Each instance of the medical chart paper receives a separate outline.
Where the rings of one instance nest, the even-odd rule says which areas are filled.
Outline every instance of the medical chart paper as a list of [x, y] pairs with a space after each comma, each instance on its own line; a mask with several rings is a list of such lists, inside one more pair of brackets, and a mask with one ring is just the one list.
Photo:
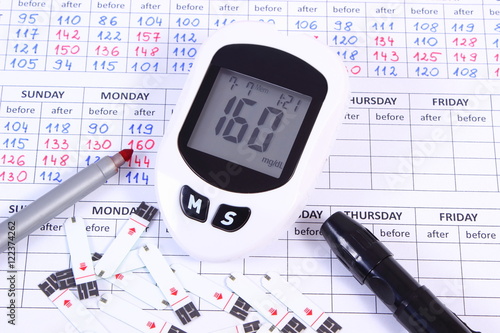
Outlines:
[[[0, 253], [0, 332], [75, 332], [74, 328], [37, 286], [51, 274], [71, 267], [63, 223], [71, 215], [84, 218], [91, 251], [103, 253], [127, 220], [133, 208], [143, 201], [158, 208], [154, 188], [157, 149], [175, 104], [201, 44], [219, 28], [239, 20], [262, 20], [289, 34], [306, 33], [331, 47], [344, 61], [350, 75], [352, 94], [340, 133], [314, 191], [295, 224], [276, 241], [242, 260], [221, 264], [195, 261], [182, 251], [168, 233], [158, 214], [139, 240], [137, 247], [147, 242], [157, 246], [170, 264], [180, 263], [221, 285], [231, 272], [242, 272], [258, 284], [267, 271], [277, 271], [339, 323], [345, 332], [404, 332], [402, 328], [369, 290], [359, 284], [331, 253], [319, 232], [320, 224], [338, 209], [361, 222], [383, 241], [414, 277], [429, 288], [473, 329], [484, 332], [497, 332], [500, 321], [500, 1], [489, 0], [381, 1], [253, 1], [109, 0], [103, 1], [1, 0], [0, 11], [0, 216], [3, 220], [101, 156], [110, 155], [127, 148], [135, 149], [134, 157], [109, 182], [16, 245], [14, 253]], [[192, 295], [201, 317], [183, 326], [170, 309], [158, 311], [101, 279], [98, 284], [100, 294], [111, 292], [188, 332], [209, 332], [243, 324], [236, 318]], [[97, 296], [81, 301], [108, 331], [132, 332], [136, 331], [99, 310]], [[145, 268], [134, 273], [153, 282]]]

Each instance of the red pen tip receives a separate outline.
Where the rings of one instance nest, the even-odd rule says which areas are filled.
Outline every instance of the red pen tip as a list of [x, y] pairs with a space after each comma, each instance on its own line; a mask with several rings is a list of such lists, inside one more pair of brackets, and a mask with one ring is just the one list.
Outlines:
[[122, 157], [123, 157], [125, 161], [129, 161], [131, 159], [133, 152], [133, 150], [131, 149], [124, 149], [119, 152]]

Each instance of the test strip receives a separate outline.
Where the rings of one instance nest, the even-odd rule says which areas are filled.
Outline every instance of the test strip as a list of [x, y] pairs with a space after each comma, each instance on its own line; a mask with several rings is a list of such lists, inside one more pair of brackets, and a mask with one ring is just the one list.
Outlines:
[[59, 289], [65, 289], [75, 287], [77, 287], [78, 293], [80, 299], [86, 299], [92, 296], [98, 296], [99, 294], [97, 283], [97, 281], [91, 281], [77, 285], [72, 268], [59, 271], [54, 274], [56, 279], [57, 284]]
[[158, 210], [159, 209], [147, 205], [143, 201], [133, 214], [131, 216], [122, 228], [116, 238], [112, 242], [102, 257], [95, 266], [95, 271], [98, 276], [102, 278], [108, 278], [112, 276], [129, 252], [152, 219]]
[[268, 290], [271, 294], [279, 300], [308, 325], [317, 332], [324, 333], [334, 333], [341, 330], [341, 326], [337, 323], [308, 298], [301, 293], [298, 289], [288, 282], [276, 272], [269, 272], [262, 278], [261, 282], [264, 288]]
[[135, 305], [124, 300], [115, 295], [108, 293], [102, 295], [98, 303], [100, 309], [107, 314], [133, 327], [142, 332], [153, 333], [187, 333], [179, 328], [154, 315], [148, 311], [145, 311]]
[[59, 289], [65, 289], [69, 288], [76, 287], [76, 279], [75, 281], [73, 270], [69, 268], [54, 273], [56, 280]]
[[212, 332], [213, 333], [257, 333], [260, 327], [260, 323], [257, 319], [257, 321], [255, 321], [235, 326]]
[[100, 323], [74, 294], [68, 289], [57, 289], [58, 286], [54, 279], [56, 277], [53, 274], [38, 286], [76, 329], [79, 332], [89, 332], [104, 333], [109, 331]]
[[71, 258], [71, 265], [76, 283], [77, 285], [83, 283], [96, 280], [96, 278], [92, 261], [92, 257], [85, 228], [85, 223], [83, 219], [79, 217], [71, 217], [64, 222], [69, 251]]
[[[140, 249], [133, 249], [127, 254], [122, 262], [117, 268], [114, 274], [122, 273], [137, 270], [145, 267], [144, 263], [142, 261], [139, 256], [138, 251]], [[91, 259], [95, 262], [101, 259], [102, 257], [103, 256], [96, 253], [93, 254], [93, 259]], [[97, 263], [94, 264], [97, 265]]]
[[130, 272], [125, 272], [123, 273], [118, 273], [111, 277], [106, 279], [109, 282], [149, 305], [157, 309], [162, 310], [167, 308], [168, 304], [160, 289], [155, 285], [149, 282], [137, 274]]
[[307, 327], [297, 319], [292, 312], [287, 311], [287, 309], [271, 296], [267, 295], [265, 291], [251, 281], [249, 278], [238, 272], [234, 272], [226, 279], [226, 283], [229, 288], [244, 299], [260, 314], [267, 320], [283, 332], [296, 333], [304, 331]]
[[41, 283], [38, 286], [47, 297], [49, 297], [58, 290], [60, 289], [57, 280], [55, 273], [54, 273], [49, 276]]
[[183, 324], [186, 324], [195, 318], [200, 316], [200, 314], [194, 305], [188, 294], [177, 277], [167, 263], [158, 248], [151, 245], [144, 245], [139, 251], [139, 255], [143, 261], [155, 281], [170, 305]]
[[87, 234], [85, 227], [85, 221], [79, 217], [72, 217], [67, 219], [64, 224], [71, 261], [71, 267], [78, 290], [79, 299], [85, 299], [91, 296], [99, 296], [98, 287], [96, 281], [96, 276], [94, 272], [94, 266], [92, 262], [92, 257], [88, 241]]
[[172, 264], [171, 267], [175, 274], [182, 283], [185, 289], [205, 300], [219, 309], [223, 310], [244, 321], [247, 318], [250, 305], [241, 298], [226, 287], [222, 286], [195, 272], [181, 264]]
[[[86, 283], [81, 284], [77, 286], [72, 267], [71, 268], [59, 271], [51, 275], [56, 283], [58, 289], [65, 289], [75, 287], [77, 287], [80, 299], [85, 299], [91, 296], [98, 296], [99, 293], [96, 281], [90, 281]], [[98, 260], [101, 256], [95, 252], [91, 257], [93, 262], [94, 261]]]

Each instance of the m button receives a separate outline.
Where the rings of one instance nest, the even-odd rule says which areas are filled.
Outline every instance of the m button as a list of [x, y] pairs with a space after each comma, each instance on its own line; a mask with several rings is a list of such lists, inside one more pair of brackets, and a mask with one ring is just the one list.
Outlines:
[[250, 209], [246, 207], [237, 207], [224, 204], [221, 204], [218, 209], [212, 221], [212, 225], [216, 228], [220, 229], [227, 232], [233, 232], [238, 230], [243, 227], [248, 220], [250, 216]]
[[210, 200], [208, 198], [202, 195], [195, 191], [191, 188], [186, 185], [181, 188], [180, 198], [181, 208], [184, 214], [188, 217], [197, 221], [201, 222], [205, 222], [207, 218]]

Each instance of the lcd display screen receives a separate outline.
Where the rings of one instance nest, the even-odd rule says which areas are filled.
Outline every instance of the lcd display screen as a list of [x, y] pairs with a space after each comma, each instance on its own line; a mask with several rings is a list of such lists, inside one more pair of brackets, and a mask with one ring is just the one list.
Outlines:
[[226, 68], [221, 68], [218, 73], [198, 119], [188, 141], [187, 146], [191, 148], [243, 166], [276, 178], [279, 178], [286, 163], [312, 100], [311, 97], [254, 77], [249, 76]]

